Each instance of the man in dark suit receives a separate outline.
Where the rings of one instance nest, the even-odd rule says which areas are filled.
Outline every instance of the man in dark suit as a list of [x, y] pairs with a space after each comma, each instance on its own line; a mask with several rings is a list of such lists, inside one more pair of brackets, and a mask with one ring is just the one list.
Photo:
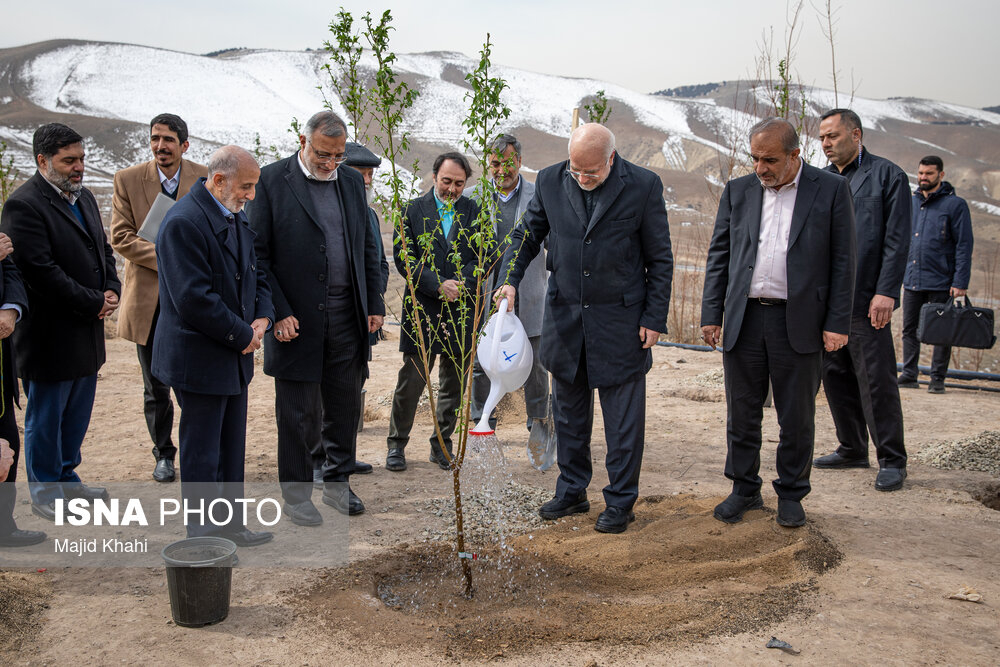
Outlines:
[[899, 305], [900, 292], [909, 248], [911, 207], [908, 177], [897, 165], [868, 151], [862, 144], [863, 129], [856, 113], [847, 109], [834, 109], [821, 116], [819, 139], [831, 164], [827, 169], [848, 179], [852, 193], [856, 223], [857, 272], [849, 343], [843, 349], [824, 354], [823, 384], [840, 444], [835, 452], [815, 459], [813, 464], [817, 469], [869, 468], [868, 447], [869, 432], [877, 454], [880, 469], [874, 487], [882, 492], [900, 489], [906, 476], [903, 417], [896, 377], [896, 358], [890, 323], [893, 312]]
[[606, 506], [594, 526], [600, 532], [621, 533], [633, 519], [644, 444], [645, 402], [645, 376], [652, 364], [651, 348], [666, 329], [673, 265], [666, 211], [660, 177], [617, 156], [613, 134], [602, 125], [591, 123], [577, 127], [570, 139], [568, 160], [539, 171], [535, 192], [521, 223], [516, 227], [501, 266], [513, 266], [496, 299], [507, 297], [510, 310], [527, 268], [547, 239], [547, 268], [551, 271], [544, 313], [540, 357], [553, 379], [553, 413], [558, 443], [557, 458], [560, 471], [554, 498], [538, 510], [546, 520], [590, 510], [586, 492], [592, 477], [591, 450], [594, 388], [598, 389], [605, 423], [609, 484], [603, 489]]
[[13, 514], [16, 501], [15, 485], [20, 448], [20, 439], [15, 417], [14, 405], [19, 403], [19, 389], [16, 375], [11, 337], [21, 316], [27, 309], [27, 296], [15, 264], [9, 257], [14, 245], [6, 234], [0, 233], [0, 306], [0, 388], [1, 395], [0, 400], [0, 547], [13, 547], [28, 546], [42, 542], [46, 537], [44, 532], [18, 529]]
[[[182, 493], [189, 508], [221, 497], [232, 503], [243, 491], [248, 385], [254, 373], [254, 356], [273, 318], [271, 293], [254, 253], [254, 236], [241, 209], [253, 198], [260, 171], [254, 158], [240, 147], [224, 146], [210, 156], [207, 179], [199, 179], [187, 196], [170, 209], [161, 226], [156, 243], [159, 285], [160, 312], [154, 342], [152, 369], [155, 376], [174, 389], [181, 411], [179, 434]], [[222, 534], [240, 546], [254, 546], [271, 540], [272, 533], [250, 531], [238, 520], [222, 526], [188, 521], [188, 535]]]
[[187, 126], [183, 119], [173, 114], [166, 113], [155, 116], [150, 123], [150, 145], [154, 159], [119, 171], [114, 176], [114, 193], [112, 202], [111, 245], [125, 260], [121, 310], [118, 314], [117, 328], [119, 336], [135, 343], [143, 381], [144, 415], [148, 431], [153, 441], [154, 470], [152, 476], [158, 482], [174, 482], [176, 449], [172, 439], [174, 407], [170, 395], [170, 389], [151, 373], [151, 364], [154, 332], [159, 312], [157, 267], [154, 244], [138, 234], [155, 200], [161, 194], [175, 200], [184, 197], [199, 178], [206, 176], [206, 167], [182, 158], [189, 146]]
[[780, 430], [777, 458], [778, 479], [772, 483], [778, 498], [777, 522], [785, 527], [801, 526], [806, 522], [801, 500], [810, 491], [809, 476], [814, 440], [815, 397], [820, 383], [823, 350], [833, 352], [846, 346], [850, 325], [856, 261], [853, 214], [848, 183], [844, 178], [812, 167], [799, 157], [799, 138], [793, 126], [783, 119], [768, 118], [752, 127], [749, 134], [751, 156], [755, 173], [730, 181], [723, 192], [708, 253], [701, 317], [703, 339], [713, 347], [719, 344], [724, 324], [724, 363], [727, 405], [727, 455], [725, 476], [733, 481], [733, 493], [715, 508], [714, 517], [727, 523], [739, 522], [746, 511], [763, 507], [759, 472], [763, 407], [770, 380]]
[[403, 213], [402, 231], [394, 240], [394, 258], [397, 269], [407, 280], [407, 289], [404, 295], [400, 342], [403, 358], [393, 399], [387, 443], [386, 470], [401, 471], [407, 468], [404, 450], [408, 442], [420, 396], [428, 380], [419, 351], [421, 339], [428, 350], [428, 371], [432, 370], [439, 355], [439, 389], [436, 408], [441, 441], [436, 432], [430, 438], [431, 449], [430, 460], [442, 469], [450, 468], [452, 448], [451, 436], [455, 428], [462, 394], [461, 369], [468, 367], [473, 345], [473, 314], [470, 294], [475, 291], [477, 278], [474, 274], [476, 254], [469, 242], [480, 209], [476, 203], [461, 195], [472, 168], [462, 154], [451, 152], [437, 156], [433, 166], [433, 187], [429, 193], [408, 202]]
[[0, 226], [10, 237], [18, 251], [12, 256], [26, 286], [28, 309], [13, 335], [17, 367], [26, 392], [25, 429], [26, 470], [35, 514], [54, 521], [56, 498], [109, 498], [106, 489], [83, 486], [75, 470], [81, 461], [80, 448], [90, 422], [99, 369], [105, 360], [104, 318], [117, 308], [120, 289], [112, 250], [106, 239], [97, 203], [92, 193], [82, 186], [85, 155], [82, 136], [63, 124], [53, 123], [40, 127], [32, 137], [38, 172], [11, 196], [4, 206]]
[[370, 226], [362, 176], [355, 171], [339, 168], [345, 153], [346, 125], [334, 112], [322, 111], [310, 117], [300, 138], [301, 149], [293, 155], [263, 168], [255, 200], [248, 208], [258, 259], [272, 291], [276, 319], [273, 335], [265, 338], [265, 372], [275, 378], [275, 406], [278, 434], [278, 472], [284, 498], [284, 512], [296, 525], [320, 525], [323, 519], [311, 500], [314, 467], [322, 467], [325, 487], [322, 501], [347, 515], [362, 514], [365, 507], [346, 482], [355, 469], [357, 428], [361, 413], [361, 391], [367, 371], [369, 333], [381, 327], [384, 313], [375, 233]]

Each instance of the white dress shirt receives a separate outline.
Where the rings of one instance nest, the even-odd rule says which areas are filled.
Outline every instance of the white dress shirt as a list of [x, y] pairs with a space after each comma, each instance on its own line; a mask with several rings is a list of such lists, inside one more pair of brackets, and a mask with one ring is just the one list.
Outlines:
[[799, 181], [802, 173], [802, 160], [800, 159], [799, 169], [793, 181], [779, 188], [763, 187], [761, 218], [757, 251], [749, 292], [750, 298], [764, 298], [787, 299], [787, 270], [786, 261], [791, 222], [795, 205]]
[[179, 167], [173, 178], [167, 178], [157, 165], [157, 170], [161, 186], [165, 190], [172, 193], [176, 191], [179, 185], [179, 174], [180, 170]]

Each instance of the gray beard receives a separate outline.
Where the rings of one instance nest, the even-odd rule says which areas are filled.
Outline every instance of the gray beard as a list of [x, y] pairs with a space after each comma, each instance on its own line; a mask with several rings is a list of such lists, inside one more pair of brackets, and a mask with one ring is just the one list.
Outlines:
[[67, 177], [62, 176], [61, 174], [50, 167], [46, 171], [44, 175], [48, 181], [64, 192], [73, 193], [79, 193], [83, 187], [82, 180], [78, 183], [74, 183]]

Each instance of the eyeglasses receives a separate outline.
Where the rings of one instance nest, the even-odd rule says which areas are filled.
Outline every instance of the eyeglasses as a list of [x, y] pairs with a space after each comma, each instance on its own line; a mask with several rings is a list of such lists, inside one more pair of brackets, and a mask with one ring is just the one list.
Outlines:
[[337, 166], [343, 164], [347, 159], [344, 154], [336, 155], [320, 152], [315, 150], [310, 142], [308, 145], [311, 151], [319, 163], [324, 164], [332, 162]]
[[[567, 168], [566, 171], [572, 177], [577, 180], [586, 179], [599, 179], [604, 168], [602, 165], [601, 169], [595, 172], [575, 171], [571, 169]], [[610, 156], [607, 161], [610, 162]]]
[[600, 172], [584, 172], [574, 171], [570, 169], [566, 169], [566, 172], [571, 175], [574, 179], [578, 180], [585, 179], [596, 179], [600, 177]]

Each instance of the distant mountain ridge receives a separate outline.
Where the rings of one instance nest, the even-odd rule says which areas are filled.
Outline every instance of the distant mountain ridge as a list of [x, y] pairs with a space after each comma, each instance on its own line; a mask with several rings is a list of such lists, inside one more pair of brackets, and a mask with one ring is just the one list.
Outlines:
[[[180, 114], [190, 124], [193, 159], [204, 160], [216, 146], [231, 142], [251, 148], [255, 136], [289, 154], [296, 144], [287, 131], [292, 117], [302, 120], [323, 106], [323, 98], [336, 99], [322, 66], [328, 61], [326, 51], [283, 51], [231, 48], [203, 56], [131, 44], [59, 40], [0, 50], [0, 133], [23, 173], [34, 170], [30, 152], [31, 134], [39, 124], [55, 120], [69, 123], [88, 138], [88, 182], [106, 182], [115, 171], [148, 158], [148, 119], [164, 110]], [[524, 163], [530, 172], [564, 159], [573, 108], [582, 106], [597, 90], [604, 90], [613, 108], [608, 125], [616, 134], [619, 154], [660, 174], [666, 186], [665, 195], [672, 207], [712, 213], [711, 190], [728, 177], [723, 162], [745, 156], [745, 132], [755, 119], [746, 86], [728, 82], [682, 86], [647, 95], [601, 80], [541, 74], [494, 64], [494, 74], [508, 81], [504, 99], [513, 111], [503, 129], [519, 136], [525, 146]], [[943, 156], [949, 178], [962, 194], [979, 203], [978, 214], [994, 216], [1000, 209], [1000, 111], [911, 98], [880, 100], [856, 98], [852, 105], [865, 122], [865, 145], [915, 174], [918, 158], [935, 151]], [[405, 122], [413, 146], [404, 163], [418, 159], [423, 166], [444, 150], [461, 149], [468, 85], [463, 78], [478, 63], [457, 52], [398, 54], [396, 67], [400, 77], [421, 93]], [[836, 104], [832, 91], [814, 88], [805, 90], [812, 118]], [[821, 152], [813, 141], [805, 146], [814, 164], [826, 165]], [[366, 53], [361, 68], [371, 74], [374, 64]]]

